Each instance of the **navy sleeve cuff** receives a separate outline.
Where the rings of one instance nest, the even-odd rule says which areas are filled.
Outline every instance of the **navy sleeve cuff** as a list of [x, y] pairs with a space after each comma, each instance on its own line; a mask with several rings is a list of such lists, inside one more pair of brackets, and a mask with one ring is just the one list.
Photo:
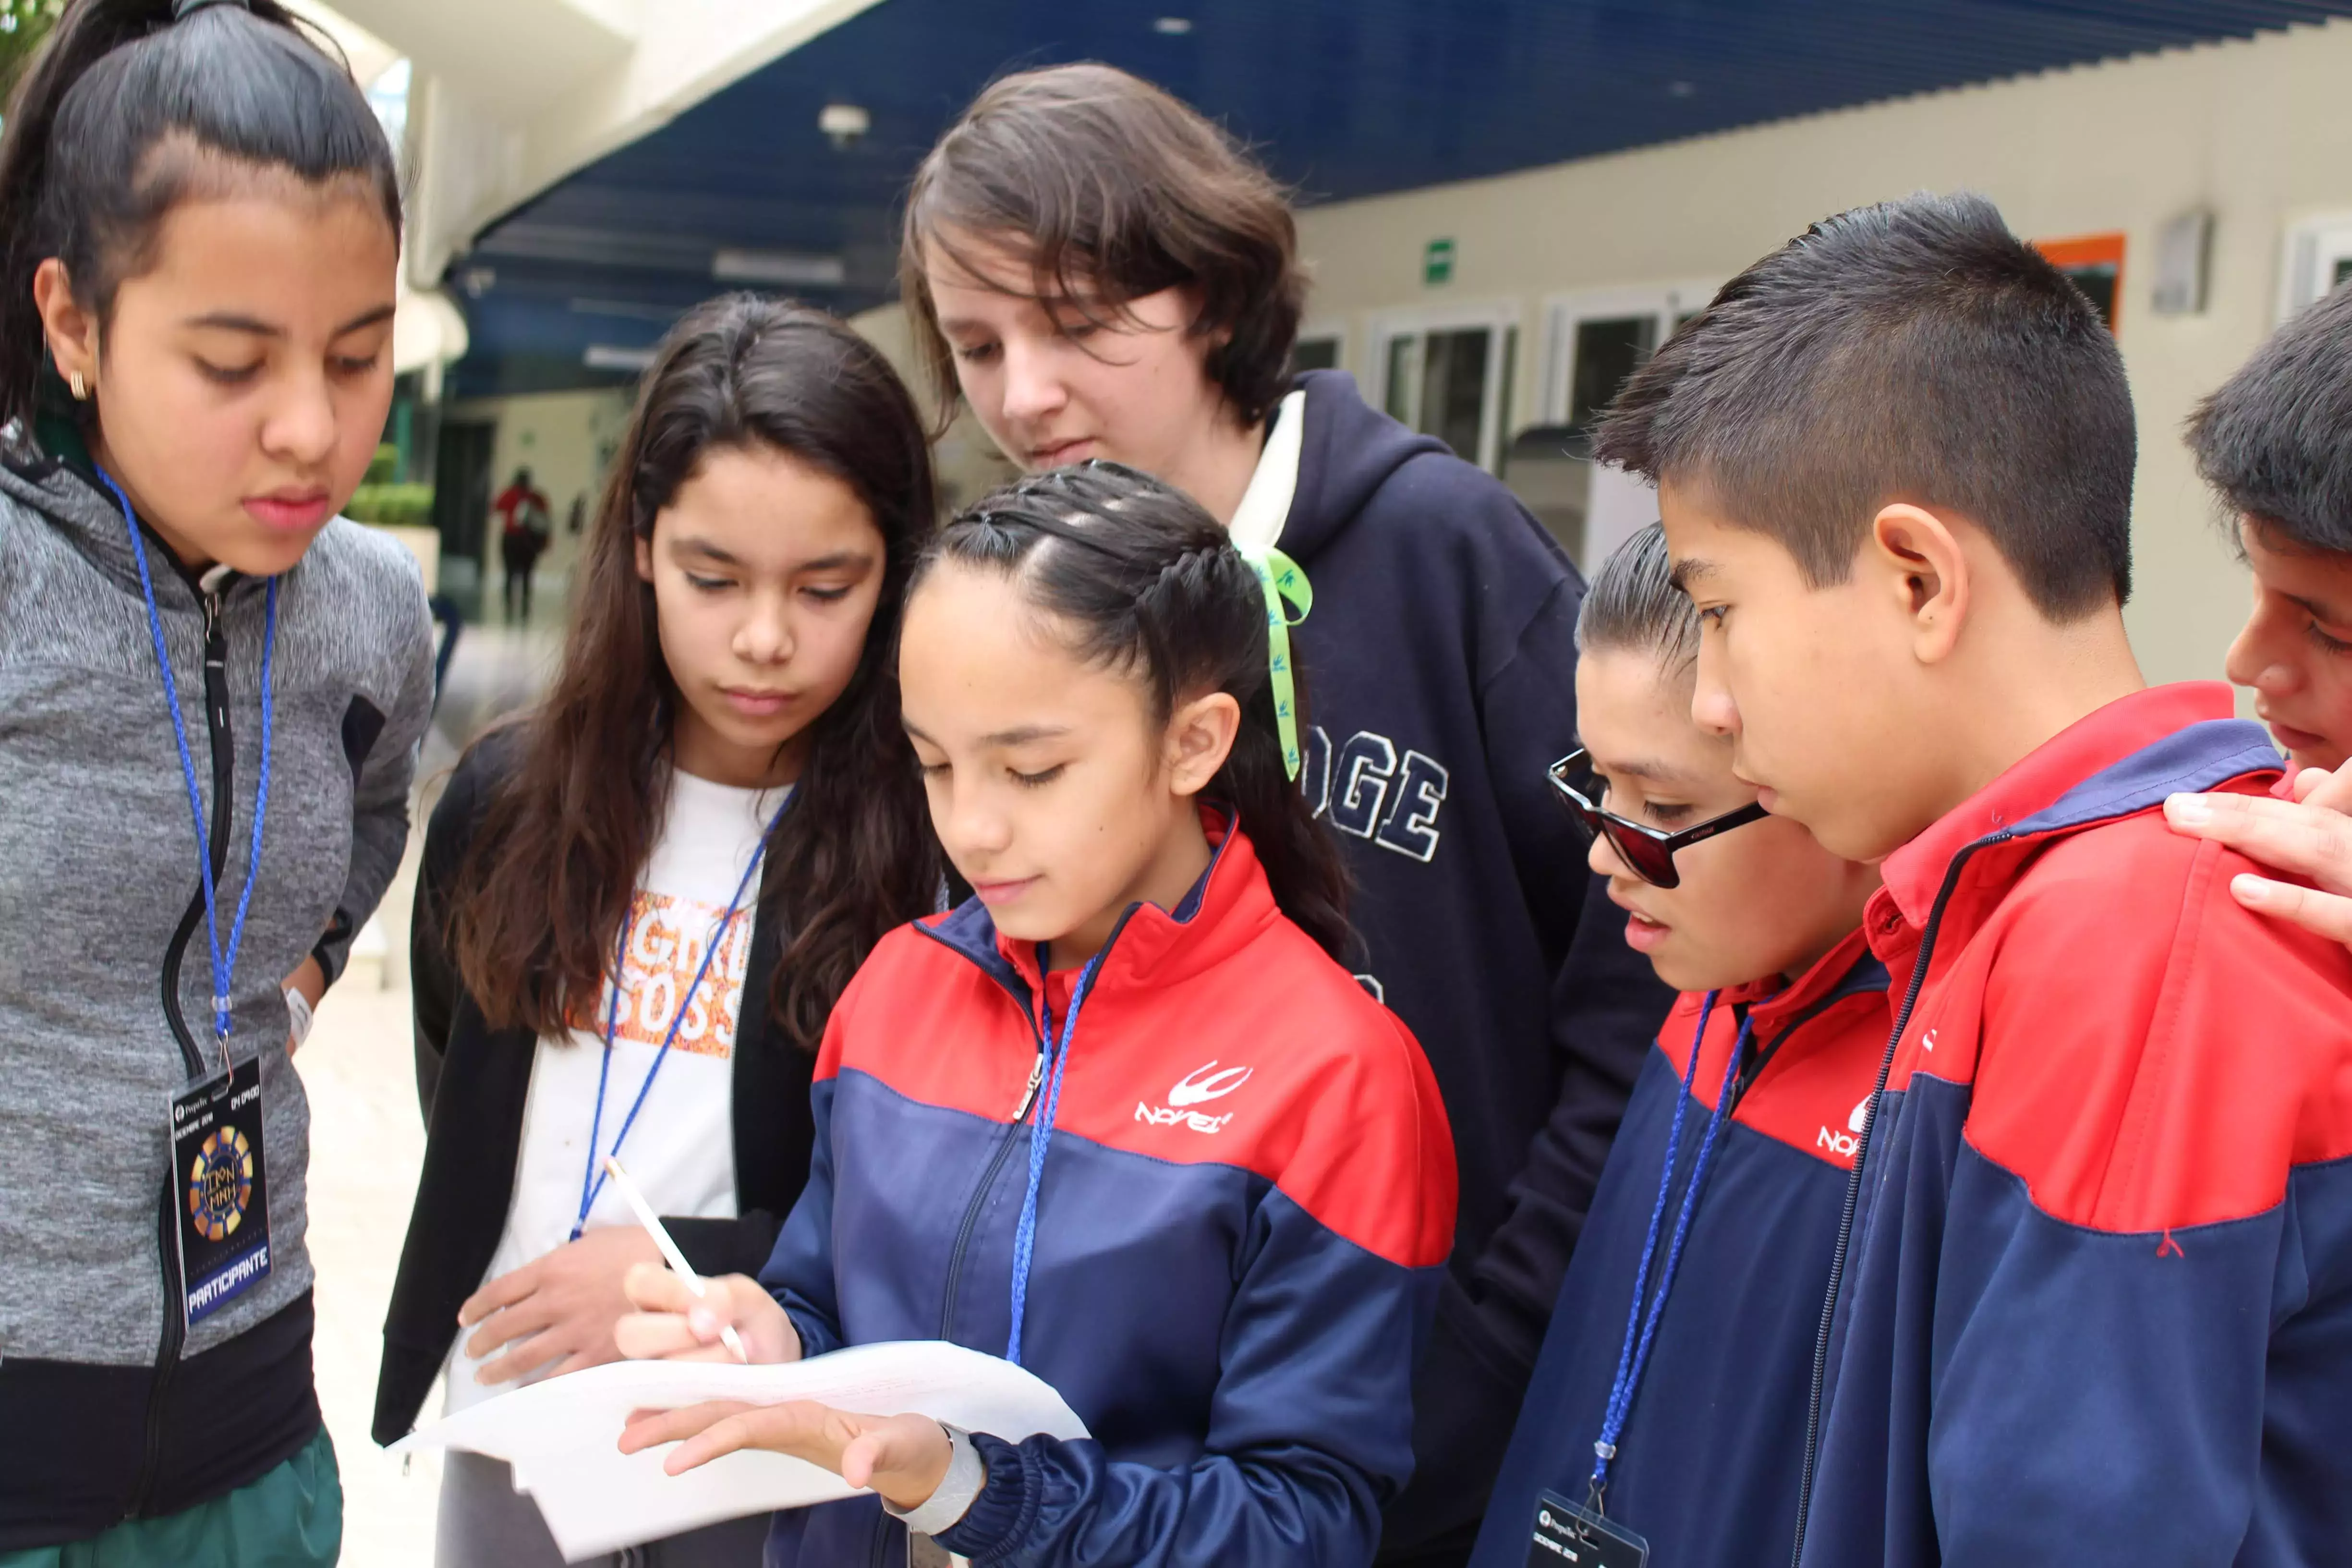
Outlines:
[[1041, 1500], [1023, 1448], [984, 1433], [971, 1433], [969, 1439], [986, 1470], [985, 1483], [958, 1522], [931, 1537], [949, 1551], [981, 1564], [1000, 1559], [1013, 1551], [1033, 1530]]

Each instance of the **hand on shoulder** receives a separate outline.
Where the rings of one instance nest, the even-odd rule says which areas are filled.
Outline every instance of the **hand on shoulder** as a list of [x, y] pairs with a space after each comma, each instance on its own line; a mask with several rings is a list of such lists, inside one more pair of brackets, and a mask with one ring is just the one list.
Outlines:
[[2227, 794], [2172, 795], [2164, 805], [2168, 822], [2175, 832], [2220, 843], [2263, 865], [2310, 882], [2306, 886], [2247, 873], [2232, 878], [2231, 893], [2242, 905], [2254, 912], [2285, 921], [2325, 938], [2352, 945], [2352, 762], [2336, 770], [2305, 769], [2293, 780], [2293, 799]]

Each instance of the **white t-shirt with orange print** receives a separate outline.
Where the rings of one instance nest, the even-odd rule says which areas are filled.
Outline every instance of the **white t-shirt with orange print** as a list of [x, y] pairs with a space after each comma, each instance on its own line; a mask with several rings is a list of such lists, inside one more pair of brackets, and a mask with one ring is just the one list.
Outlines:
[[[667, 815], [636, 892], [615, 998], [613, 976], [566, 1038], [540, 1040], [528, 1097], [511, 1205], [486, 1282], [566, 1243], [578, 1215], [588, 1163], [608, 1010], [617, 1007], [596, 1157], [609, 1152], [682, 1005], [687, 1014], [618, 1155], [655, 1210], [665, 1216], [730, 1218], [737, 1215], [731, 1114], [731, 1058], [742, 1010], [766, 1002], [743, 996], [757, 889], [728, 925], [699, 989], [687, 996], [705, 952], [785, 790], [751, 791], [675, 773]], [[517, 1384], [484, 1387], [474, 1379], [481, 1362], [464, 1353], [469, 1330], [461, 1332], [447, 1363], [446, 1410], [454, 1413]], [[636, 1224], [621, 1194], [607, 1181], [588, 1215], [588, 1228]]]

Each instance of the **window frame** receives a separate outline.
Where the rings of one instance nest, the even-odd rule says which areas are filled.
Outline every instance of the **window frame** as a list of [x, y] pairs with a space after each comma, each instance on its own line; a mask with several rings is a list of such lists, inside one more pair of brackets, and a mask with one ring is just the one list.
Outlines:
[[2275, 320], [2281, 323], [2335, 287], [2331, 279], [2336, 268], [2352, 262], [2352, 212], [2336, 212], [2308, 216], [2289, 225], [2284, 237], [2280, 285], [2274, 310]]
[[1462, 455], [1490, 474], [1496, 471], [1508, 435], [1502, 429], [1510, 416], [1511, 390], [1507, 384], [1516, 362], [1512, 335], [1522, 330], [1524, 310], [1518, 300], [1491, 300], [1481, 302], [1414, 307], [1379, 312], [1370, 318], [1364, 339], [1366, 375], [1372, 384], [1364, 387], [1367, 401], [1384, 410], [1388, 403], [1388, 362], [1391, 344], [1402, 336], [1425, 338], [1429, 333], [1484, 329], [1492, 334], [1482, 388], [1479, 451]]
[[1543, 331], [1537, 400], [1539, 425], [1558, 426], [1567, 424], [1574, 376], [1575, 329], [1584, 321], [1617, 320], [1647, 315], [1656, 321], [1656, 343], [1663, 346], [1681, 317], [1704, 308], [1722, 285], [1720, 280], [1686, 279], [1662, 283], [1573, 290], [1547, 295], [1541, 305]]

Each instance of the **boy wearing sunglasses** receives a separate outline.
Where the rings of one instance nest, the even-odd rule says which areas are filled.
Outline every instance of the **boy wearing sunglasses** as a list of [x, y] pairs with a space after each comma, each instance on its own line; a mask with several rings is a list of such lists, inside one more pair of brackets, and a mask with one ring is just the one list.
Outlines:
[[1681, 994], [1640, 1077], [1570, 1264], [1473, 1560], [1474, 1568], [1520, 1568], [1528, 1562], [1612, 1561], [1586, 1551], [1606, 1535], [1639, 1537], [1656, 1563], [1754, 1564], [1760, 1543], [1793, 1534], [1814, 1339], [1849, 1172], [1889, 1024], [1886, 974], [1858, 930], [1875, 870], [1830, 855], [1798, 824], [1768, 816], [1732, 771], [1731, 745], [1689, 718], [1698, 626], [1688, 599], [1672, 586], [1662, 531], [1653, 524], [1610, 557], [1584, 601], [1577, 628], [1580, 751], [1551, 768], [1553, 788], [1591, 839], [1590, 863], [1628, 917], [1626, 938]]

